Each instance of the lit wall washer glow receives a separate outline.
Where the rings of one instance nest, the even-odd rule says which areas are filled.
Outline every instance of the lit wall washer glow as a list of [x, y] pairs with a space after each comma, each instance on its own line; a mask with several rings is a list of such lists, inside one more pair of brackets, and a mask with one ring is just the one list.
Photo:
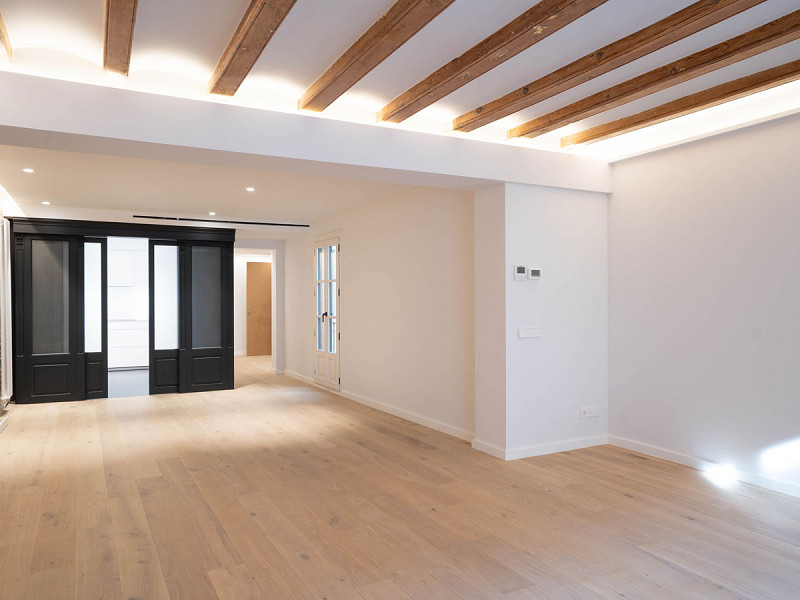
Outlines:
[[715, 485], [723, 489], [727, 489], [733, 486], [739, 480], [739, 475], [737, 471], [732, 465], [728, 464], [721, 465], [716, 464], [710, 465], [704, 469], [704, 476]]

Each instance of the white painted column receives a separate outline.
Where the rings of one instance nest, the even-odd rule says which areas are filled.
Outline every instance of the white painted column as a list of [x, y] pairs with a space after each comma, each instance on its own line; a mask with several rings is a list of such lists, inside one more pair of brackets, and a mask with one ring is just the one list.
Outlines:
[[505, 185], [501, 184], [474, 193], [474, 275], [475, 297], [474, 304], [475, 366], [475, 438], [472, 443], [474, 448], [501, 458], [505, 458], [507, 417], [506, 410], [506, 350], [505, 327], [506, 320], [505, 217]]
[[[501, 458], [513, 459], [607, 443], [608, 381], [608, 293], [607, 226], [608, 200], [606, 194], [506, 183], [475, 193], [475, 267], [476, 425], [475, 448]], [[514, 266], [541, 269], [541, 279], [514, 280]], [[593, 407], [599, 416], [580, 418], [583, 407]]]

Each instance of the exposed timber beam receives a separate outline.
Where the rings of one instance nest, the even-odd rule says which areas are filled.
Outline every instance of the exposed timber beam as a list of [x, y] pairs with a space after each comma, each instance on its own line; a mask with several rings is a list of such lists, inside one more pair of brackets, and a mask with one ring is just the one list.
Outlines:
[[210, 93], [233, 96], [253, 67], [266, 46], [297, 0], [252, 0], [247, 10], [228, 45], [215, 68], [208, 86]]
[[535, 137], [651, 94], [735, 63], [800, 38], [800, 9], [785, 16], [738, 36], [619, 84], [508, 130], [507, 137]]
[[537, 80], [483, 106], [477, 108], [456, 118], [452, 126], [455, 131], [471, 131], [528, 107], [651, 53], [761, 3], [766, 0], [701, 0], [651, 25], [575, 61]]
[[800, 59], [792, 62], [747, 76], [667, 103], [646, 111], [564, 137], [561, 141], [562, 147], [577, 144], [599, 141], [647, 127], [728, 102], [800, 79]]
[[9, 61], [13, 60], [13, 48], [3, 19], [0, 13], [0, 45], [4, 50], [6, 54]]
[[499, 30], [439, 69], [383, 107], [378, 114], [378, 120], [398, 123], [439, 100], [581, 17], [608, 0], [543, 0]]
[[399, 0], [358, 39], [303, 95], [298, 103], [298, 108], [316, 111], [322, 111], [418, 32], [428, 23], [451, 4], [455, 0]]
[[127, 75], [129, 70], [137, 9], [138, 0], [105, 0], [104, 46], [104, 69]]

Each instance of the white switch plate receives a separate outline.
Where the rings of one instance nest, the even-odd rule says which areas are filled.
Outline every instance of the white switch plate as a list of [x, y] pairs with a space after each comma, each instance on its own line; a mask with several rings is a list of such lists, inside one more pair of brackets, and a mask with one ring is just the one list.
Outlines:
[[599, 416], [600, 412], [600, 407], [596, 406], [591, 407], [584, 407], [580, 408], [580, 419], [586, 418], [595, 417]]
[[541, 337], [541, 327], [526, 327], [524, 328], [518, 328], [518, 336], [520, 339], [539, 338]]

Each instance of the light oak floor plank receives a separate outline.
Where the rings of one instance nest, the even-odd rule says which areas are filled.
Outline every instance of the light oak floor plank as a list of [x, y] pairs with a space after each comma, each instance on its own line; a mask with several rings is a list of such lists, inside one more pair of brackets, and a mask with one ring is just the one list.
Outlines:
[[625, 598], [647, 600], [797, 600], [800, 580], [800, 500], [745, 485], [720, 490], [692, 469], [609, 445], [506, 463], [471, 449], [466, 442], [343, 399], [290, 378], [273, 375], [263, 357], [241, 357], [237, 359], [237, 389], [228, 391], [12, 407], [8, 428], [0, 436], [0, 596], [3, 600], [87, 598], [319, 599], [596, 600]]

